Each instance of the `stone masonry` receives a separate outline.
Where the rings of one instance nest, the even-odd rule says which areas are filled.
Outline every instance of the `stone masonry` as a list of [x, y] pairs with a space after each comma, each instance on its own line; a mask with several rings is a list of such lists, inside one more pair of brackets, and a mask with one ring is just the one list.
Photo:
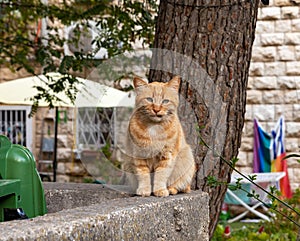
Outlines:
[[131, 197], [126, 194], [100, 185], [90, 184], [60, 184], [44, 183], [48, 213], [46, 215], [24, 220], [17, 220], [0, 223], [0, 228], [1, 232], [0, 241], [8, 241], [12, 240], [19, 241], [45, 240], [49, 241], [66, 240], [80, 240], [84, 241], [93, 240], [133, 241], [138, 240], [181, 240], [192, 241], [196, 240], [209, 241], [208, 228], [209, 219], [208, 204], [209, 198], [207, 193], [199, 191], [193, 191], [189, 194], [180, 194], [171, 196], [166, 198], [148, 197], [144, 198], [140, 197]]
[[[269, 132], [274, 128], [276, 123], [280, 116], [284, 116], [286, 124], [286, 130], [285, 145], [287, 153], [300, 152], [300, 45], [300, 1], [280, 0], [271, 0], [270, 5], [259, 9], [255, 41], [252, 54], [252, 61], [250, 67], [248, 84], [246, 116], [238, 164], [239, 169], [247, 173], [252, 173], [253, 153], [253, 119], [257, 118], [265, 130]], [[288, 169], [291, 186], [293, 190], [300, 187], [300, 164], [294, 160], [288, 160]]]

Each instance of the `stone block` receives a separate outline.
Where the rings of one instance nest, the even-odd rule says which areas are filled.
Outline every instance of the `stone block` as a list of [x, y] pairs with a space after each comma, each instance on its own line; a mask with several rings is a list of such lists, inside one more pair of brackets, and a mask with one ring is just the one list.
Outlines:
[[84, 166], [79, 162], [75, 162], [69, 163], [70, 162], [66, 163], [65, 164], [65, 174], [73, 176], [84, 176], [87, 172]]
[[[298, 176], [299, 178], [300, 172], [300, 168], [295, 168], [289, 167], [289, 164], [288, 167], [288, 173], [291, 185], [296, 184], [294, 183], [298, 183], [299, 186]], [[299, 166], [299, 163], [298, 164]]]
[[253, 157], [252, 150], [248, 152], [241, 152], [238, 157], [239, 159], [236, 166], [239, 169], [245, 167], [252, 167], [253, 163]]
[[299, 152], [299, 138], [286, 138], [285, 141], [285, 146], [286, 152], [293, 152], [291, 153]]
[[270, 133], [276, 126], [278, 120], [274, 118], [274, 119], [264, 123], [262, 123], [263, 128], [266, 132]]
[[278, 33], [282, 33], [291, 32], [292, 27], [290, 18], [285, 20], [279, 20], [275, 21], [275, 32]]
[[248, 90], [247, 93], [247, 104], [258, 104], [263, 103], [263, 95], [262, 91], [256, 90]]
[[261, 121], [270, 121], [274, 120], [275, 116], [275, 106], [272, 104], [267, 105], [263, 104], [265, 105], [253, 105], [253, 117], [254, 117]]
[[[293, 116], [293, 121], [295, 121], [300, 122], [300, 104], [294, 104], [293, 107], [293, 112], [292, 110]], [[300, 103], [300, 98], [299, 101], [298, 103]]]
[[296, 60], [298, 60], [299, 62], [300, 58], [300, 46], [295, 46], [295, 54]]
[[296, 19], [292, 19], [291, 22], [291, 32], [300, 32], [300, 18]]
[[294, 62], [287, 62], [286, 65], [286, 74], [289, 75], [300, 75], [300, 62], [296, 61], [292, 61]]
[[292, 90], [288, 91], [285, 91], [285, 94], [284, 96], [285, 102], [283, 103], [288, 104], [298, 104], [299, 102], [299, 98], [300, 94], [299, 90]]
[[278, 46], [283, 44], [284, 42], [284, 34], [282, 33], [263, 33], [265, 34], [261, 34], [261, 36], [260, 41], [262, 46]]
[[300, 134], [300, 123], [294, 122], [286, 122], [286, 136], [288, 137], [292, 137], [299, 138]]
[[247, 153], [248, 152], [243, 151], [239, 151], [238, 158], [239, 159], [237, 163], [236, 164], [237, 167], [243, 167], [248, 166]]
[[1, 66], [0, 71], [0, 81], [2, 82], [10, 80], [12, 80], [25, 77], [32, 75], [30, 74], [23, 68], [17, 71], [13, 72], [8, 68], [6, 67]]
[[253, 46], [254, 47], [260, 46], [261, 45], [260, 40], [260, 35], [258, 34], [256, 34], [254, 39]]
[[[47, 132], [45, 133], [43, 133], [42, 123], [41, 121], [36, 121], [35, 130], [35, 134], [38, 135], [42, 135], [42, 132], [44, 135], [47, 134]], [[40, 142], [40, 139], [39, 140]]]
[[72, 124], [74, 123], [70, 122], [65, 123], [61, 122], [62, 123], [58, 123], [58, 132], [61, 134], [68, 135], [66, 134], [71, 133], [72, 135], [73, 126]]
[[249, 74], [251, 76], [263, 76], [264, 74], [264, 63], [262, 62], [252, 62], [250, 63]]
[[252, 105], [246, 105], [245, 120], [246, 121], [248, 121], [251, 120], [249, 121], [253, 120], [253, 116]]
[[254, 84], [255, 78], [251, 76], [248, 77], [247, 90], [253, 89], [254, 88]]
[[280, 90], [265, 90], [267, 91], [263, 91], [262, 96], [262, 103], [267, 104], [277, 104], [284, 103], [284, 99], [283, 92]]
[[55, 114], [54, 109], [49, 109], [45, 107], [39, 107], [35, 115], [36, 120], [39, 121], [40, 119], [40, 121], [46, 118], [47, 119], [54, 120], [55, 116]]
[[295, 51], [295, 46], [279, 46], [277, 49], [278, 56], [278, 60], [283, 61], [292, 61], [296, 60]]
[[69, 148], [57, 148], [57, 159], [61, 161], [63, 160], [67, 160], [70, 161], [72, 156], [71, 153], [71, 149]]
[[250, 167], [254, 166], [253, 165], [253, 151], [247, 153], [247, 157], [248, 163], [246, 164]]
[[281, 10], [281, 18], [284, 19], [295, 19], [299, 17], [299, 7], [297, 6], [285, 6], [287, 7], [282, 7]]
[[255, 89], [264, 90], [268, 90], [277, 89], [277, 79], [276, 77], [272, 77], [268, 76], [269, 77], [256, 77], [253, 82], [254, 82], [253, 85]]
[[251, 166], [252, 167], [246, 166], [248, 167], [240, 167], [239, 170], [241, 172], [244, 174], [249, 174], [253, 173], [253, 167]]
[[265, 75], [268, 76], [284, 76], [286, 73], [286, 66], [284, 62], [266, 62], [265, 65]]
[[281, 13], [280, 8], [276, 7], [265, 7], [267, 8], [262, 8], [261, 11], [260, 16], [260, 20], [277, 20], [281, 18]]
[[56, 177], [56, 182], [59, 183], [66, 183], [70, 182], [70, 176], [62, 175], [58, 174]]
[[278, 7], [287, 6], [291, 6], [292, 4], [290, 0], [274, 0], [274, 5]]
[[269, 7], [274, 6], [274, 0], [269, 0], [269, 5], [267, 6], [262, 4], [262, 3], [261, 1], [261, 6], [265, 7]]
[[253, 135], [253, 119], [249, 121], [245, 121], [243, 129], [243, 138], [244, 136], [247, 137], [252, 137]]
[[261, 21], [261, 12], [262, 8], [258, 8], [257, 15], [258, 22], [260, 19]]
[[64, 147], [62, 148], [67, 148], [68, 146], [68, 137], [69, 136], [65, 135], [58, 134], [57, 137], [57, 144], [59, 148]]
[[296, 85], [296, 89], [300, 89], [300, 78], [299, 80], [297, 76], [295, 79]]
[[65, 163], [63, 162], [58, 162], [57, 165], [57, 173], [60, 174], [65, 174], [66, 173], [65, 168]]
[[240, 150], [245, 152], [252, 151], [253, 149], [253, 138], [251, 137], [244, 137], [241, 143], [241, 145]]
[[275, 22], [273, 21], [258, 21], [256, 25], [256, 34], [260, 34], [271, 33], [275, 32]]
[[287, 45], [300, 45], [300, 33], [296, 32], [292, 32], [294, 33], [285, 33], [284, 44]]
[[296, 89], [297, 87], [297, 79], [296, 81], [295, 77], [291, 76], [281, 76], [277, 78], [278, 89], [284, 90], [289, 89]]
[[288, 121], [293, 121], [294, 117], [293, 116], [293, 105], [291, 104], [285, 104], [285, 102], [283, 102], [280, 104], [275, 105], [275, 118], [278, 119], [281, 117], [279, 116], [284, 116], [285, 120]]
[[269, 46], [267, 47], [257, 47], [253, 48], [252, 53], [252, 62], [271, 62], [275, 60], [277, 52], [276, 51], [276, 47], [274, 46]]

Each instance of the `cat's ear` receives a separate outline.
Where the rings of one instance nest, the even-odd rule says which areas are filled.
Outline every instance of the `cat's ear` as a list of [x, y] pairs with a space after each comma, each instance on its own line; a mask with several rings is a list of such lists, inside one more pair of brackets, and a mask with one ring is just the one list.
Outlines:
[[168, 82], [168, 86], [174, 89], [178, 92], [180, 84], [180, 76], [176, 76], [174, 77]]
[[146, 82], [140, 78], [138, 77], [134, 77], [133, 82], [135, 88], [141, 87], [142, 86], [147, 85], [147, 82]]

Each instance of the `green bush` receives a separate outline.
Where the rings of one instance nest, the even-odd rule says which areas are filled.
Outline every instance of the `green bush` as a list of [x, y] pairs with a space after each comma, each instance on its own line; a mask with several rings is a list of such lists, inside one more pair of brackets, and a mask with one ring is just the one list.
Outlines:
[[[224, 221], [219, 223], [215, 231], [212, 241], [224, 241], [222, 240], [236, 241], [296, 241], [299, 231], [299, 227], [278, 213], [274, 213], [274, 218], [272, 218], [270, 222], [250, 223], [244, 223], [240, 222], [236, 223], [228, 224]], [[298, 188], [294, 193], [292, 198], [283, 200], [296, 210], [300, 211], [300, 191]], [[276, 208], [299, 224], [300, 222], [300, 217], [296, 213], [289, 209], [281, 206], [276, 203], [272, 203], [277, 206]], [[225, 226], [229, 225], [231, 230], [230, 236], [228, 237], [224, 236]]]

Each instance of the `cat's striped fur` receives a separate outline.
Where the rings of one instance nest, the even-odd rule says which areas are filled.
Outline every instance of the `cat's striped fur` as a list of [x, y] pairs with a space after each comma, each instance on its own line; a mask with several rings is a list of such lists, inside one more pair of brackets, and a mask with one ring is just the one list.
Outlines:
[[152, 192], [156, 196], [166, 196], [180, 192], [189, 192], [192, 179], [195, 169], [194, 159], [191, 148], [186, 142], [182, 127], [177, 114], [177, 109], [179, 102], [178, 91], [180, 83], [180, 79], [177, 75], [167, 83], [155, 82], [149, 84], [138, 77], [134, 78], [134, 85], [136, 92], [136, 106], [129, 122], [125, 147], [125, 154], [123, 165], [123, 169], [126, 173], [126, 179], [137, 195], [146, 196], [150, 196]]

